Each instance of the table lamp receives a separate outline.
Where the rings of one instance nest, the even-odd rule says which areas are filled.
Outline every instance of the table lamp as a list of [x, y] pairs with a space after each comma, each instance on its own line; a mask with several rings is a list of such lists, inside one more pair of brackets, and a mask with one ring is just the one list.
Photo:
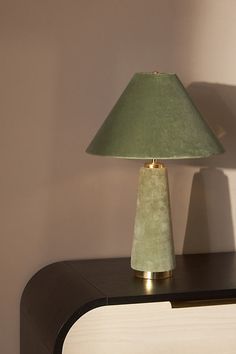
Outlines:
[[154, 73], [136, 73], [133, 77], [91, 142], [86, 151], [91, 154], [121, 158], [151, 160], [150, 162], [146, 162], [140, 171], [133, 243], [131, 257], [131, 268], [135, 270], [136, 276], [147, 279], [162, 279], [170, 277], [175, 266], [175, 260], [172, 231], [167, 173], [165, 166], [159, 161], [172, 159], [201, 158], [224, 152], [223, 147], [214, 135], [191, 100], [181, 82], [175, 74], [152, 72]]

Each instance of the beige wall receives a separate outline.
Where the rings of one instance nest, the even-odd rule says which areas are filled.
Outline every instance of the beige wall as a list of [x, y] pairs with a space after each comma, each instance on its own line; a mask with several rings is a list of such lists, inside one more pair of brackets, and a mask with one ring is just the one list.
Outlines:
[[236, 204], [235, 154], [236, 128], [235, 118], [236, 76], [235, 61], [236, 15], [236, 5], [234, 1], [194, 0], [187, 1], [145, 0], [93, 0], [30, 1], [2, 0], [0, 7], [0, 63], [1, 73], [0, 88], [1, 200], [1, 222], [0, 275], [1, 293], [0, 350], [5, 354], [17, 353], [19, 348], [19, 303], [21, 293], [28, 279], [40, 268], [49, 263], [64, 259], [121, 256], [129, 255], [132, 239], [133, 221], [135, 210], [138, 169], [142, 162], [97, 158], [84, 154], [85, 148], [134, 72], [150, 70], [173, 71], [177, 72], [210, 122], [222, 136], [222, 140], [228, 151], [226, 155], [210, 160], [210, 168], [200, 168], [194, 164], [170, 166], [170, 185], [176, 249], [177, 253], [234, 249], [234, 232]]
[[195, 163], [195, 167], [191, 164], [175, 168], [171, 176], [172, 182], [172, 208], [175, 231], [175, 239], [177, 252], [183, 251], [187, 253], [213, 251], [226, 251], [235, 250], [236, 209], [236, 75], [235, 63], [236, 57], [236, 3], [232, 0], [219, 1], [211, 0], [181, 0], [172, 2], [173, 18], [173, 44], [172, 49], [173, 67], [188, 88], [192, 97], [205, 118], [221, 139], [226, 151], [223, 155]]

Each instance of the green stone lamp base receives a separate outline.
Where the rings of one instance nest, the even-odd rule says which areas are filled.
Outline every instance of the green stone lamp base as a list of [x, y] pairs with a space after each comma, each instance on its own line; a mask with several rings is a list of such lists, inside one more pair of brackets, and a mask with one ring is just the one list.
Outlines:
[[150, 164], [148, 167], [142, 167], [140, 171], [138, 192], [136, 216], [135, 221], [133, 246], [131, 256], [131, 266], [135, 271], [136, 276], [148, 279], [163, 279], [171, 276], [172, 271], [175, 267], [175, 261], [170, 212], [169, 195], [167, 173], [166, 168], [161, 165]]

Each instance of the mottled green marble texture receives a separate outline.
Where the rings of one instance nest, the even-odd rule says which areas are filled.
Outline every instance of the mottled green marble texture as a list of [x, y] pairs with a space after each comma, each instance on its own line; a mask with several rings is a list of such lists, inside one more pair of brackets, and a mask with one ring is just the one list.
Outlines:
[[142, 271], [159, 272], [168, 271], [174, 269], [175, 263], [174, 249], [172, 235], [172, 226], [171, 224], [168, 185], [167, 174], [166, 168], [147, 168], [143, 167], [140, 170], [136, 217], [135, 221], [134, 236], [131, 260], [131, 267], [136, 270]]

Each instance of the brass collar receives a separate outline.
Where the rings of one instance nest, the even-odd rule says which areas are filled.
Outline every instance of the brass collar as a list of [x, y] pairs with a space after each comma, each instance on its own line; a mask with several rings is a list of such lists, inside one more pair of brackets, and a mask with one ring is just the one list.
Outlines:
[[159, 162], [158, 161], [153, 159], [152, 162], [146, 162], [144, 165], [145, 168], [153, 168], [151, 169], [156, 168], [164, 168], [164, 165]]

